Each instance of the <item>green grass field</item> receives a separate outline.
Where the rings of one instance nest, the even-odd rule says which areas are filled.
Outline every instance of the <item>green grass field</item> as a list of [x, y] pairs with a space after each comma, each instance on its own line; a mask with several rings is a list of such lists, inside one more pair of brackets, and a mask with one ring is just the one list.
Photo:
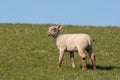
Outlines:
[[0, 80], [120, 80], [120, 27], [105, 27], [85, 26], [78, 26], [66, 25], [66, 26], [62, 28], [62, 32], [65, 33], [86, 33], [90, 35], [94, 41], [93, 43], [94, 47], [94, 52], [96, 56], [97, 66], [97, 70], [93, 71], [91, 68], [91, 63], [89, 58], [89, 56], [87, 61], [88, 67], [87, 71], [83, 72], [81, 69], [81, 59], [78, 54], [79, 53], [75, 53], [75, 58], [77, 67], [75, 68], [77, 69], [72, 69], [71, 64], [68, 53], [65, 54], [63, 62], [62, 67], [61, 69], [57, 69], [58, 59], [58, 50], [55, 44], [54, 38], [46, 36], [46, 32], [49, 26], [52, 26], [48, 24], [44, 25], [26, 24], [0, 24]]

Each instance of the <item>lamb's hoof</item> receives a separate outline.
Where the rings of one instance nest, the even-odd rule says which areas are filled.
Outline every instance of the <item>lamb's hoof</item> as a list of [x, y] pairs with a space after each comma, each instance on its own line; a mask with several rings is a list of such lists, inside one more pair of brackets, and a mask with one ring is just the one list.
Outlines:
[[87, 69], [86, 68], [82, 68], [82, 71], [86, 71]]
[[75, 67], [77, 66], [72, 66], [73, 69], [77, 68]]
[[93, 70], [96, 70], [96, 67], [93, 67]]
[[61, 67], [62, 66], [58, 65], [57, 68], [60, 69]]

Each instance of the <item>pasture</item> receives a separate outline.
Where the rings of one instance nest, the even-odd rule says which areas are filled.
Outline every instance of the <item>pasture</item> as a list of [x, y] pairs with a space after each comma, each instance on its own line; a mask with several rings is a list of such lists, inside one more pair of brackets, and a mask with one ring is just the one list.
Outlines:
[[85, 33], [89, 34], [92, 38], [94, 40], [93, 45], [94, 52], [96, 56], [97, 69], [94, 72], [91, 67], [91, 63], [89, 57], [87, 57], [87, 70], [83, 72], [81, 68], [81, 59], [76, 51], [75, 56], [76, 65], [76, 69], [72, 69], [70, 60], [69, 55], [70, 54], [66, 53], [63, 60], [62, 67], [61, 69], [57, 69], [58, 59], [58, 50], [55, 44], [55, 42], [53, 38], [46, 35], [46, 33], [50, 24], [45, 24], [41, 25], [35, 24], [0, 24], [0, 80], [120, 80], [120, 27], [115, 27], [109, 26], [105, 27], [87, 26], [81, 26], [63, 25], [62, 32], [63, 33]]

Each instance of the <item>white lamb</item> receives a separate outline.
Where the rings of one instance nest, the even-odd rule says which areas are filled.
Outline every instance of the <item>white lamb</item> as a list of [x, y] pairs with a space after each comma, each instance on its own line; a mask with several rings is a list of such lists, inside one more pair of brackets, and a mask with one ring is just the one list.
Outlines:
[[63, 27], [60, 25], [56, 26], [53, 26], [48, 29], [47, 34], [48, 36], [52, 36], [56, 41], [56, 44], [59, 50], [59, 58], [58, 67], [60, 68], [61, 66], [65, 50], [66, 51], [70, 53], [70, 58], [72, 63], [72, 67], [75, 68], [76, 66], [75, 67], [74, 52], [77, 51], [78, 51], [79, 54], [82, 59], [82, 70], [86, 70], [87, 69], [86, 65], [87, 61], [87, 57], [85, 53], [85, 49], [87, 51], [91, 59], [92, 65], [93, 65], [93, 69], [96, 69], [96, 63], [95, 56], [92, 49], [92, 41], [89, 35], [85, 34], [62, 34], [60, 31], [60, 29]]

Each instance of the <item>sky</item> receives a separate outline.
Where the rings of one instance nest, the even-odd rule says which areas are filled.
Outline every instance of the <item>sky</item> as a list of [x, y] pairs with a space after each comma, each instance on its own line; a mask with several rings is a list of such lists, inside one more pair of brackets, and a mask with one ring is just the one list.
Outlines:
[[55, 24], [72, 25], [83, 25], [100, 26], [120, 26], [120, 0], [0, 0], [0, 23], [22, 23], [39, 24]]

